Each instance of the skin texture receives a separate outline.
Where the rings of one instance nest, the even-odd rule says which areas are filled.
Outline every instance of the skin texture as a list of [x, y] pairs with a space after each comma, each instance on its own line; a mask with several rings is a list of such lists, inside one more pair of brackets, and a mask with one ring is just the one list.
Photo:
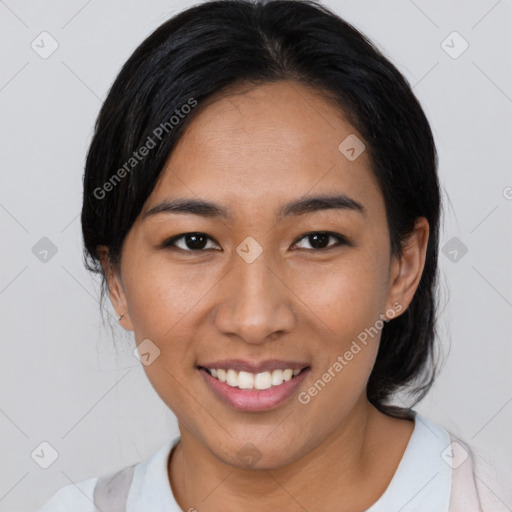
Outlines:
[[[381, 496], [391, 480], [411, 436], [414, 422], [385, 416], [366, 400], [366, 385], [377, 355], [380, 332], [308, 404], [301, 404], [295, 395], [275, 409], [262, 412], [241, 412], [218, 399], [204, 381], [196, 365], [219, 359], [236, 358], [258, 361], [271, 358], [307, 361], [312, 370], [298, 391], [307, 390], [351, 345], [353, 340], [397, 303], [404, 312], [412, 299], [422, 274], [428, 237], [428, 222], [420, 217], [400, 259], [392, 257], [383, 196], [372, 173], [367, 152], [350, 162], [337, 147], [350, 133], [361, 137], [340, 112], [319, 93], [295, 82], [279, 82], [231, 91], [212, 98], [192, 121], [172, 153], [157, 184], [125, 240], [119, 269], [111, 269], [107, 262], [108, 248], [100, 247], [103, 266], [108, 275], [110, 297], [125, 329], [134, 331], [137, 344], [148, 337], [160, 350], [160, 356], [144, 368], [152, 385], [177, 418], [182, 438], [169, 461], [169, 480], [176, 499], [183, 510], [214, 511], [328, 510], [349, 511], [365, 510]], [[276, 220], [276, 211], [286, 202], [308, 195], [340, 192], [361, 203], [366, 211], [331, 209]], [[231, 219], [209, 218], [189, 214], [163, 213], [142, 219], [143, 214], [163, 200], [179, 197], [214, 201], [230, 211]], [[193, 251], [182, 237], [175, 248], [162, 246], [169, 237], [198, 231], [211, 237], [205, 248]], [[241, 258], [235, 249], [250, 235], [264, 250], [252, 264]], [[344, 235], [351, 245], [340, 244], [332, 237], [317, 249], [304, 234], [326, 230]], [[250, 468], [236, 455], [248, 442], [256, 446], [260, 457]]]

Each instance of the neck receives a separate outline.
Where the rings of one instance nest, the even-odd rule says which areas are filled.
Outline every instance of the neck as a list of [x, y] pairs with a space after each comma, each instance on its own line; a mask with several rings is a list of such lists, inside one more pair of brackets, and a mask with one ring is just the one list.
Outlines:
[[[375, 462], [383, 438], [379, 433], [385, 425], [390, 425], [390, 418], [377, 411], [364, 397], [356, 405], [345, 420], [328, 437], [301, 457], [286, 465], [267, 469], [249, 469], [234, 467], [223, 462], [186, 429], [180, 425], [181, 439], [170, 459], [169, 476], [174, 496], [183, 510], [197, 510], [201, 512], [250, 510], [255, 507], [259, 510], [309, 510], [330, 509], [329, 504], [335, 504], [336, 510], [350, 510], [371, 505], [378, 499], [391, 479], [407, 443], [402, 442], [398, 454], [384, 476], [372, 478], [377, 470], [382, 472], [383, 466]], [[409, 435], [407, 441], [413, 431], [409, 424]], [[377, 486], [376, 478], [380, 479]]]

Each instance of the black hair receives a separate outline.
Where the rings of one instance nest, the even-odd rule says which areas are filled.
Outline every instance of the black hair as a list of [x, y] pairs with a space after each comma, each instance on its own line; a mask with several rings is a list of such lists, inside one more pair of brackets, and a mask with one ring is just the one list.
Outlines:
[[[317, 91], [336, 105], [363, 138], [385, 202], [392, 252], [398, 256], [418, 217], [426, 217], [430, 229], [424, 269], [417, 291], [407, 310], [384, 325], [378, 355], [367, 385], [368, 400], [381, 411], [396, 417], [410, 417], [410, 409], [402, 409], [387, 403], [396, 391], [405, 390], [418, 402], [428, 392], [437, 374], [435, 353], [437, 300], [438, 244], [441, 201], [437, 174], [438, 158], [429, 123], [409, 83], [375, 45], [354, 27], [326, 7], [312, 0], [210, 0], [187, 9], [165, 22], [140, 44], [119, 72], [100, 111], [86, 160], [81, 220], [84, 244], [84, 263], [87, 269], [102, 275], [101, 302], [105, 296], [106, 276], [100, 263], [97, 248], [101, 245], [109, 247], [109, 261], [113, 268], [118, 268], [123, 241], [152, 191], [173, 148], [188, 124], [213, 95], [243, 83], [257, 85], [284, 80], [292, 80]], [[151, 148], [144, 158], [134, 156], [141, 147]]]

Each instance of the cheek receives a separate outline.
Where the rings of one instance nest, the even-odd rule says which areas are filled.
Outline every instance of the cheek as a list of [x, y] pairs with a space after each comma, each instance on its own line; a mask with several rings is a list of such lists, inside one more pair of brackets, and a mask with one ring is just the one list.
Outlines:
[[[138, 344], [147, 339], [156, 345], [158, 355], [151, 364], [143, 366], [147, 378], [164, 403], [184, 422], [191, 417], [189, 409], [195, 405], [190, 403], [190, 379], [194, 372], [196, 356], [193, 344], [189, 342], [194, 336], [193, 322], [197, 321], [197, 314], [202, 300], [210, 287], [201, 274], [189, 267], [186, 272], [170, 265], [152, 265], [146, 264], [140, 278], [133, 276], [127, 282], [127, 296], [135, 337]], [[189, 430], [194, 430], [194, 425], [188, 425]]]
[[187, 321], [188, 316], [199, 308], [202, 300], [220, 279], [215, 276], [213, 272], [207, 272], [206, 266], [192, 265], [184, 265], [180, 266], [167, 263], [160, 258], [154, 258], [153, 263], [150, 258], [142, 265], [132, 266], [138, 271], [127, 272], [126, 285], [126, 295], [135, 334], [137, 340], [152, 337], [166, 343], [171, 340]]
[[[382, 276], [382, 271], [371, 260], [360, 257], [333, 272], [326, 269], [325, 273], [316, 271], [314, 276], [304, 278], [305, 287], [303, 293], [309, 288], [308, 305], [317, 318], [314, 328], [317, 334], [322, 325], [329, 326], [315, 344], [315, 358], [317, 363], [314, 376], [309, 385], [298, 398], [301, 410], [300, 421], [307, 424], [311, 430], [316, 429], [319, 436], [327, 434], [346, 418], [364, 392], [368, 380], [376, 360], [382, 328], [385, 324], [379, 316], [385, 312], [385, 280]], [[322, 418], [323, 426], [318, 428], [318, 418]], [[330, 411], [327, 417], [324, 411]]]
[[311, 412], [315, 410], [320, 414], [323, 407], [335, 404], [340, 415], [350, 408], [363, 390], [374, 365], [378, 350], [381, 331], [384, 325], [382, 316], [385, 312], [387, 293], [387, 272], [385, 264], [369, 252], [353, 254], [335, 264], [311, 267], [310, 272], [304, 267], [294, 289], [299, 297], [304, 297], [306, 308], [315, 314], [308, 313], [313, 324], [313, 332], [322, 332], [322, 336], [316, 337], [317, 378], [321, 381], [315, 389], [311, 389], [310, 397], [318, 395]]
[[124, 282], [129, 311], [137, 344], [148, 339], [157, 346], [158, 357], [149, 365], [144, 365], [144, 370], [150, 382], [162, 399], [177, 415], [181, 413], [185, 419], [190, 416], [190, 397], [187, 392], [196, 373], [197, 347], [193, 342], [208, 313], [207, 306], [214, 295], [226, 272], [212, 266], [183, 263], [179, 265], [171, 263], [160, 253], [158, 257], [149, 255], [126, 261]]
[[364, 329], [373, 325], [379, 319], [379, 315], [385, 312], [386, 301], [388, 292], [387, 271], [385, 263], [369, 254], [365, 254], [361, 251], [335, 261], [325, 265], [304, 265], [296, 275], [300, 276], [293, 285], [293, 289], [302, 300], [306, 308], [313, 312], [319, 326], [324, 325], [326, 331], [339, 340], [342, 344], [356, 336]]

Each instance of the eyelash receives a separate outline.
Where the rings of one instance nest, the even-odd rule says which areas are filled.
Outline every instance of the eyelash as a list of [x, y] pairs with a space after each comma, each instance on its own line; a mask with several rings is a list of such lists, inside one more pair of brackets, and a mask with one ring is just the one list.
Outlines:
[[[336, 239], [339, 243], [332, 245], [330, 245], [324, 248], [318, 249], [313, 248], [311, 249], [298, 249], [301, 250], [316, 252], [324, 252], [335, 247], [345, 245], [350, 246], [354, 245], [346, 239], [343, 235], [337, 233], [326, 231], [314, 231], [303, 234], [293, 245], [294, 246], [302, 240], [316, 234], [322, 234]], [[178, 235], [167, 240], [162, 244], [163, 248], [177, 249], [186, 252], [203, 252], [207, 249], [182, 249], [173, 244], [177, 241], [189, 235], [204, 235], [211, 241], [217, 242], [205, 233], [199, 232], [189, 232]]]

